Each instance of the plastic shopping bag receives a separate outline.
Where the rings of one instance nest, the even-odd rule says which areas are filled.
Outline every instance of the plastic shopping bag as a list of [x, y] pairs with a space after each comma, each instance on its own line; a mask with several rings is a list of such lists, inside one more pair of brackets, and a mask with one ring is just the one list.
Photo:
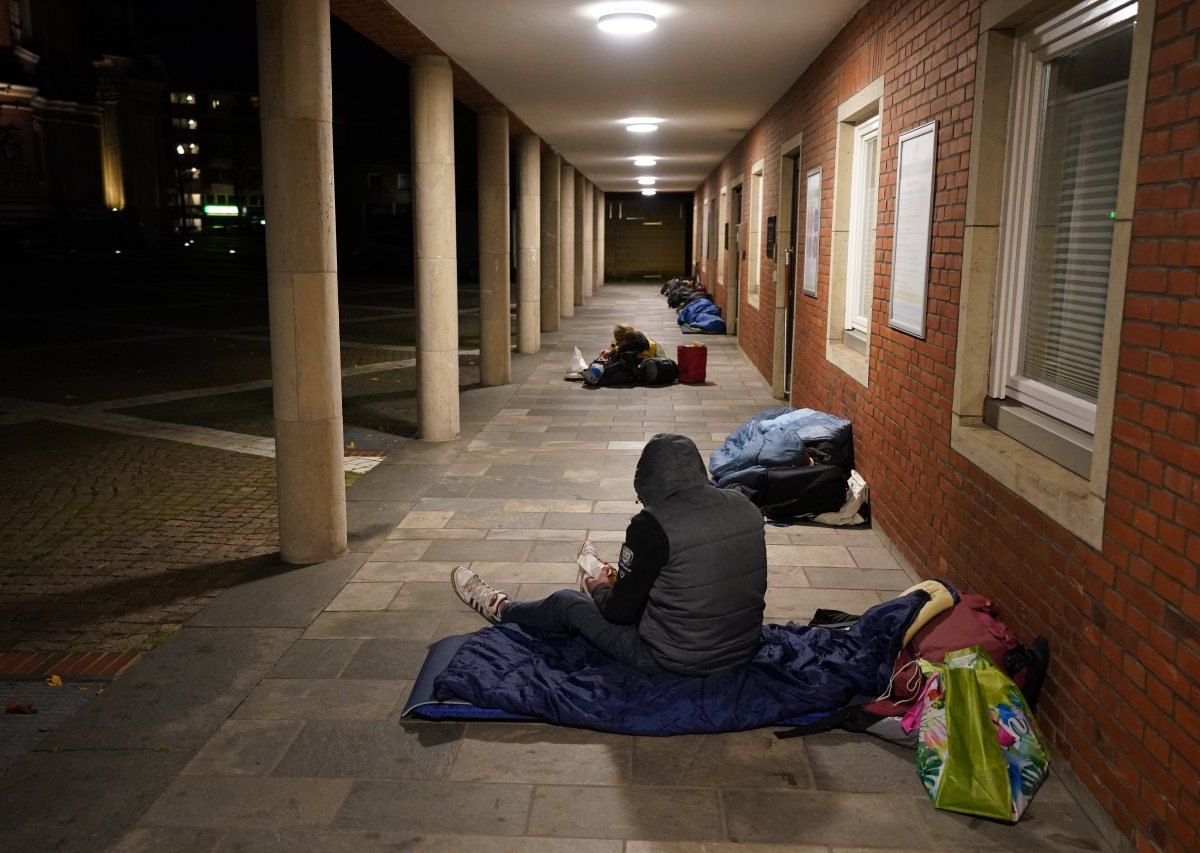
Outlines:
[[588, 366], [588, 362], [584, 358], [579, 348], [575, 347], [567, 369], [567, 373], [581, 373], [587, 370]]
[[941, 665], [922, 659], [919, 663], [929, 679], [918, 702], [905, 718], [905, 726], [919, 725], [916, 768], [934, 806], [941, 809], [1012, 822], [1017, 821], [1046, 777], [1051, 756], [1019, 689], [979, 645], [947, 654]]

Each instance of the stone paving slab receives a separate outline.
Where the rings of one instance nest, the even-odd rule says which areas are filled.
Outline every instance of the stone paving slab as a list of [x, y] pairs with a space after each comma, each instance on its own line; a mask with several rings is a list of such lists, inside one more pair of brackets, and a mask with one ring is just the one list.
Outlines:
[[21, 756], [0, 775], [0, 798], [4, 815], [0, 848], [9, 851], [103, 851], [141, 818], [187, 762], [187, 754], [142, 750], [38, 751]]
[[173, 636], [151, 655], [144, 656], [112, 687], [99, 696], [45, 741], [45, 748], [71, 750], [155, 750], [186, 751], [198, 749], [242, 701], [300, 634], [297, 629], [229, 628], [188, 627]]

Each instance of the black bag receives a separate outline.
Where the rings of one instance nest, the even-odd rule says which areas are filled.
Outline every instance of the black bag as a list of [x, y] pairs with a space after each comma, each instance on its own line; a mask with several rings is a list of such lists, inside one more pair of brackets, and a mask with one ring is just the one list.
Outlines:
[[818, 514], [840, 509], [846, 500], [846, 477], [841, 469], [834, 465], [815, 464], [807, 466], [767, 469], [766, 483], [758, 492], [754, 501], [768, 518], [784, 518]]
[[649, 385], [664, 385], [673, 383], [678, 379], [679, 371], [677, 362], [665, 357], [650, 357], [642, 360], [638, 367], [639, 383]]

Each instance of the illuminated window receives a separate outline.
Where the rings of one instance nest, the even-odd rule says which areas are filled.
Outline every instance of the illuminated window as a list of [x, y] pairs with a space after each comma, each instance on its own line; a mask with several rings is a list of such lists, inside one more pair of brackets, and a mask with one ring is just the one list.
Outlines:
[[211, 109], [217, 109], [221, 106], [221, 101], [218, 97], [213, 97], [210, 102]]

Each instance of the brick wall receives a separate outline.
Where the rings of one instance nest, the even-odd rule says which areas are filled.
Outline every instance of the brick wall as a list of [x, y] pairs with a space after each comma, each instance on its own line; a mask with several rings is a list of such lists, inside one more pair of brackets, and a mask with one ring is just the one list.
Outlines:
[[[875, 522], [919, 571], [994, 596], [1021, 636], [1046, 635], [1055, 654], [1039, 717], [1057, 750], [1121, 828], [1141, 849], [1200, 850], [1200, 479], [1200, 115], [1200, 1], [1158, 0], [1120, 353], [1103, 548], [1096, 551], [949, 448], [980, 2], [869, 2], [697, 191], [701, 205], [733, 177], [765, 157], [766, 215], [776, 214], [780, 143], [802, 131], [801, 172], [822, 167], [823, 203], [817, 299], [797, 296], [792, 401], [853, 419], [858, 463], [871, 485]], [[837, 106], [880, 74], [884, 77], [880, 190], [869, 388], [864, 388], [825, 359]], [[926, 340], [919, 340], [887, 327], [898, 135], [931, 119], [939, 121]], [[769, 377], [773, 344], [774, 265], [764, 261], [761, 311], [741, 307], [740, 344], [763, 375]], [[715, 261], [702, 261], [703, 280], [716, 284]], [[729, 293], [714, 287], [724, 309]]]

